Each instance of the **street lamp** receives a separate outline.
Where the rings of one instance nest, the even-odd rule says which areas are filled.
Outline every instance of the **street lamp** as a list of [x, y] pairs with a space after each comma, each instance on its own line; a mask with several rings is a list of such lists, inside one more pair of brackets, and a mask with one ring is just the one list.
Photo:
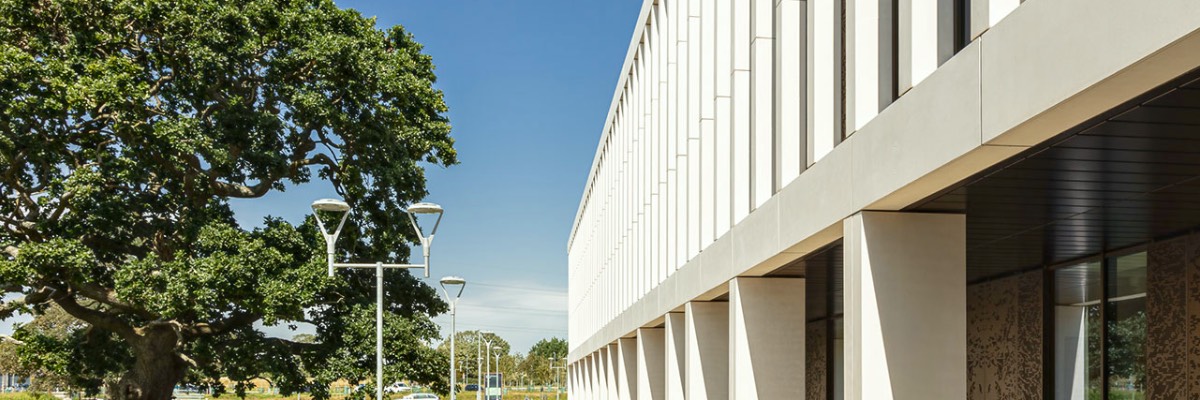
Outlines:
[[[560, 370], [560, 369], [565, 371], [566, 367], [566, 358], [562, 358], [560, 359], [551, 359], [551, 369], [554, 374], [555, 384], [555, 399], [558, 400], [561, 389], [561, 382], [559, 379], [559, 373], [555, 370]], [[557, 360], [561, 360], [561, 364], [557, 366], [553, 363]]]
[[[491, 340], [485, 340], [485, 379], [485, 387], [480, 389], [483, 390], [487, 387], [490, 387], [490, 378], [486, 376], [490, 375], [491, 359], [490, 352], [492, 348]], [[486, 394], [484, 398], [491, 399]], [[497, 346], [497, 350], [499, 349]]]
[[[379, 262], [371, 263], [337, 263], [335, 259], [336, 241], [352, 208], [345, 201], [334, 199], [320, 199], [313, 202], [311, 206], [314, 211], [315, 218], [326, 242], [328, 275], [332, 278], [335, 268], [374, 268], [376, 272], [376, 293], [377, 297], [376, 314], [376, 399], [383, 400], [383, 352], [382, 348], [383, 302], [383, 268], [424, 269], [425, 277], [429, 276], [430, 245], [443, 214], [441, 206], [431, 203], [417, 203], [410, 206], [406, 211], [414, 229], [418, 236], [423, 250], [424, 264], [392, 264]], [[436, 214], [437, 218], [428, 236], [425, 236], [416, 221], [416, 214]], [[320, 217], [321, 212], [336, 214], [342, 214], [334, 233], [329, 233]]]
[[501, 347], [497, 346], [493, 348], [497, 351], [496, 359], [497, 375], [498, 380], [497, 381], [498, 385], [500, 388], [500, 392], [501, 398], [503, 395], [503, 388], [504, 390], [503, 377], [500, 364], [501, 352]]
[[[483, 370], [483, 360], [482, 356], [483, 354], [481, 345], [485, 342], [485, 335], [493, 333], [490, 331], [477, 331], [477, 383], [476, 400], [482, 400], [483, 384], [482, 379], [484, 379]], [[490, 341], [488, 345], [490, 346]]]
[[[463, 278], [454, 276], [448, 276], [441, 279], [440, 282], [449, 304], [451, 317], [451, 343], [450, 351], [451, 355], [450, 366], [450, 400], [456, 400], [456, 390], [455, 359], [456, 355], [455, 351], [456, 321], [456, 304], [462, 293], [465, 288], [466, 282]], [[450, 290], [455, 286], [459, 287], [457, 293], [451, 299]]]

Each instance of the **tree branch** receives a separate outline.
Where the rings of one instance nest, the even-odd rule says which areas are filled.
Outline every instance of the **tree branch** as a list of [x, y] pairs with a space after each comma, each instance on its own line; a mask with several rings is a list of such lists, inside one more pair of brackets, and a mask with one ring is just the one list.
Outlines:
[[158, 319], [158, 316], [144, 309], [124, 301], [118, 298], [114, 290], [102, 287], [93, 283], [72, 284], [79, 294], [123, 312], [133, 314], [146, 319]]
[[261, 314], [246, 312], [237, 312], [225, 319], [212, 323], [203, 322], [192, 324], [192, 326], [183, 328], [184, 332], [190, 337], [207, 336], [213, 336], [221, 334], [237, 328], [250, 325], [262, 318]]
[[[247, 185], [220, 181], [213, 179], [212, 182], [214, 193], [219, 196], [238, 198], [257, 198], [266, 194], [276, 182], [285, 177], [284, 174], [273, 174], [273, 175], [262, 179], [259, 183], [252, 185]], [[314, 165], [326, 165], [336, 170], [338, 166], [331, 158], [324, 154], [317, 154], [311, 158], [300, 159], [290, 163], [287, 176], [294, 176], [297, 170], [305, 166]]]
[[64, 311], [76, 318], [95, 326], [118, 334], [127, 340], [132, 341], [138, 337], [133, 327], [116, 316], [100, 311], [85, 307], [76, 302], [73, 294], [69, 293], [63, 293], [62, 295], [56, 296], [53, 299]]
[[0, 306], [0, 319], [6, 319], [10, 317], [16, 312], [28, 305], [39, 304], [45, 302], [54, 291], [49, 288], [42, 288], [23, 297], [6, 302]]

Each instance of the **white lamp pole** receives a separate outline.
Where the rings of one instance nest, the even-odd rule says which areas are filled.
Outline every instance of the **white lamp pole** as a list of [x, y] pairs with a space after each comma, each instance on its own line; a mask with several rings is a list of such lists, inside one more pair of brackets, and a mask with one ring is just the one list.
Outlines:
[[560, 359], [551, 359], [551, 370], [554, 375], [555, 385], [555, 399], [558, 400], [559, 398], [559, 394], [561, 391], [561, 384], [559, 378], [559, 374], [557, 370], [566, 370], [566, 358], [562, 358], [560, 362], [562, 364], [556, 366], [554, 361], [559, 361]]
[[[453, 276], [449, 276], [441, 279], [440, 283], [446, 296], [450, 309], [451, 319], [451, 345], [450, 350], [451, 354], [450, 365], [450, 400], [456, 400], [456, 378], [455, 369], [456, 351], [455, 347], [456, 337], [456, 304], [462, 293], [465, 288], [466, 282], [463, 278]], [[450, 296], [450, 290], [447, 285], [451, 287], [458, 286], [458, 291], [452, 299]]]
[[[376, 399], [383, 400], [383, 352], [382, 348], [383, 316], [383, 268], [424, 269], [424, 275], [428, 279], [429, 271], [430, 247], [443, 213], [442, 207], [432, 203], [415, 203], [406, 210], [413, 228], [419, 237], [423, 252], [424, 264], [394, 264], [378, 262], [372, 263], [335, 263], [335, 243], [348, 217], [351, 207], [344, 201], [333, 199], [321, 199], [312, 203], [316, 221], [326, 241], [328, 273], [332, 278], [335, 268], [374, 268], [376, 273], [376, 294], [377, 298], [376, 311]], [[415, 214], [436, 214], [437, 218], [428, 236], [424, 235], [416, 221]], [[343, 214], [333, 234], [328, 232], [319, 215], [321, 211]]]
[[490, 330], [476, 330], [475, 341], [475, 400], [482, 400], [482, 392], [484, 392], [484, 346], [484, 335], [492, 333]]
[[[490, 352], [491, 348], [490, 345], [490, 341], [488, 341], [488, 345], [485, 351], [485, 377], [484, 386], [479, 390], [486, 392], [486, 388], [490, 386], [490, 356]], [[485, 398], [487, 398], [487, 400], [491, 400], [489, 395], [485, 394]]]
[[497, 381], [499, 388], [500, 386], [501, 398], [503, 395], [503, 387], [504, 389], [503, 379], [500, 362], [500, 359], [502, 354], [500, 353], [501, 349], [498, 345], [495, 348], [497, 351], [496, 359], [497, 375], [498, 380]]

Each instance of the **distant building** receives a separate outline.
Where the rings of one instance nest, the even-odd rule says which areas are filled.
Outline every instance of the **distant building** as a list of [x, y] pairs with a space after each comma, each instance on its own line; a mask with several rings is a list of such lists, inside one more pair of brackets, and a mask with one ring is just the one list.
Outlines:
[[1125, 0], [644, 0], [568, 244], [570, 293], [570, 392], [580, 399], [1053, 399], [1132, 398], [1171, 399], [1200, 398], [1200, 153], [1200, 4], [1193, 0], [1130, 1]]
[[12, 391], [13, 389], [26, 388], [33, 383], [31, 378], [14, 374], [0, 373], [0, 391]]

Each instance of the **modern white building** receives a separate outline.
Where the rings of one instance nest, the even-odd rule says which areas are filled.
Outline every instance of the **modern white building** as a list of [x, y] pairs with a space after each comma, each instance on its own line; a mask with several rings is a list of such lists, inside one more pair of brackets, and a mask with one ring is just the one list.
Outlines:
[[746, 399], [985, 399], [1200, 398], [1200, 235], [1200, 132], [1200, 0], [644, 0], [569, 240], [570, 390], [575, 399]]

